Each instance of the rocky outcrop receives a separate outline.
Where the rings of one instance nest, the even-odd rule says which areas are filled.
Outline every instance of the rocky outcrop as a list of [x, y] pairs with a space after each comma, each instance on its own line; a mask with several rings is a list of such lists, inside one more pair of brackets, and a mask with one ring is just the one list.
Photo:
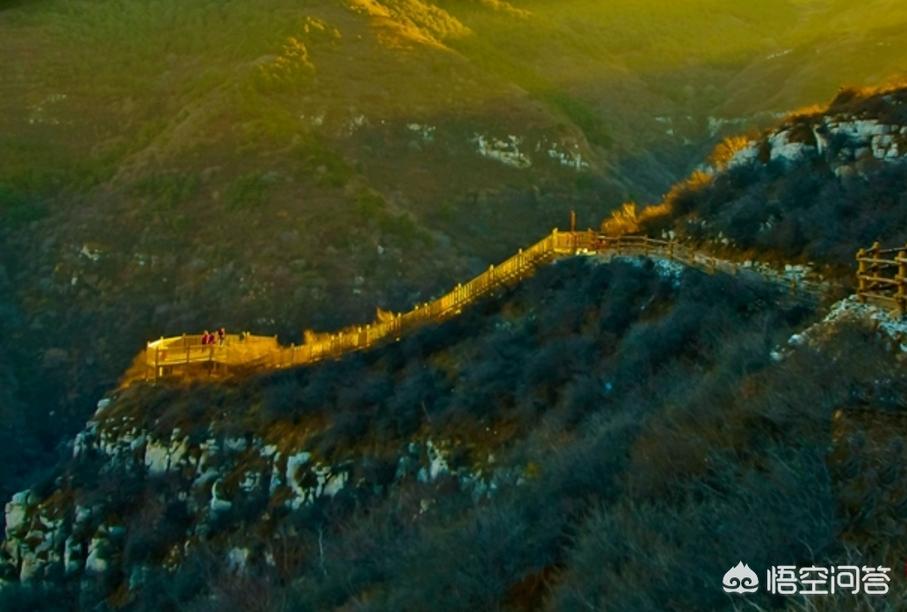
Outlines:
[[907, 154], [907, 126], [882, 122], [878, 119], [832, 114], [827, 114], [809, 118], [799, 118], [793, 123], [788, 123], [769, 133], [763, 139], [753, 141], [737, 151], [727, 164], [728, 169], [758, 163], [765, 151], [769, 160], [785, 163], [794, 163], [811, 158], [822, 158], [828, 162], [837, 176], [842, 177], [857, 176], [863, 174], [863, 165], [870, 161], [889, 163], [902, 162]]
[[525, 169], [532, 166], [532, 160], [520, 148], [523, 139], [514, 135], [510, 135], [505, 139], [490, 138], [477, 133], [473, 138], [477, 152], [482, 157], [495, 160], [518, 169]]
[[[486, 466], [452, 466], [443, 441], [414, 440], [401, 447], [391, 483], [373, 481], [365, 468], [366, 459], [354, 456], [338, 463], [319, 459], [313, 451], [295, 448], [280, 439], [267, 440], [259, 435], [227, 436], [213, 434], [216, 423], [210, 423], [207, 437], [192, 436], [175, 427], [166, 437], [141, 420], [141, 415], [116, 415], [111, 409], [116, 403], [104, 399], [96, 415], [73, 440], [72, 468], [86, 464], [101, 465], [99, 477], [108, 477], [118, 482], [169, 483], [173, 498], [162, 498], [163, 504], [173, 499], [184, 501], [192, 519], [181, 542], [173, 548], [169, 558], [174, 569], [194, 541], [210, 532], [213, 524], [237, 520], [231, 513], [248, 506], [248, 499], [266, 499], [262, 512], [251, 520], [265, 526], [275, 510], [291, 513], [342, 494], [367, 495], [407, 480], [428, 485], [444, 477], [450, 478], [477, 499], [506, 484], [520, 484], [519, 470], [492, 470], [493, 457], [489, 457]], [[81, 488], [93, 486], [71, 478], [60, 481], [52, 494], [41, 497], [30, 490], [19, 492], [5, 505], [6, 532], [0, 554], [0, 579], [24, 581], [44, 580], [62, 576], [91, 580], [115, 570], [127, 573], [130, 585], [140, 585], [144, 572], [141, 567], [122, 567], [127, 530], [119, 513], [123, 499], [93, 497], [90, 506], [77, 503]], [[223, 551], [232, 570], [242, 572], [250, 555], [249, 537], [239, 534], [233, 547]]]

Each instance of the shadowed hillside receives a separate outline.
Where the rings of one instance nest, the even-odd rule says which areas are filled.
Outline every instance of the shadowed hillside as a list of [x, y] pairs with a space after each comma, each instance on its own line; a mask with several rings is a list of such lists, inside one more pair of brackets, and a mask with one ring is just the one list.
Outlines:
[[893, 563], [903, 551], [886, 545], [883, 524], [867, 521], [857, 508], [873, 503], [878, 517], [897, 516], [897, 486], [884, 493], [867, 488], [857, 466], [878, 461], [883, 450], [857, 451], [866, 425], [856, 407], [898, 415], [907, 407], [897, 361], [869, 328], [852, 322], [829, 328], [822, 338], [777, 352], [793, 332], [815, 321], [815, 313], [770, 285], [630, 258], [609, 263], [582, 258], [554, 263], [514, 290], [475, 306], [462, 316], [381, 349], [234, 385], [133, 386], [105, 400], [72, 447], [73, 459], [8, 505], [3, 579], [30, 581], [1, 591], [6, 607], [72, 599], [84, 610], [99, 601], [136, 610], [184, 608], [317, 610], [353, 606], [369, 609], [430, 609], [440, 596], [448, 609], [573, 609], [585, 605], [614, 610], [720, 608], [729, 603], [719, 587], [720, 575], [741, 557], [757, 567], [783, 559], [793, 563], [858, 563], [872, 550], [872, 563]]

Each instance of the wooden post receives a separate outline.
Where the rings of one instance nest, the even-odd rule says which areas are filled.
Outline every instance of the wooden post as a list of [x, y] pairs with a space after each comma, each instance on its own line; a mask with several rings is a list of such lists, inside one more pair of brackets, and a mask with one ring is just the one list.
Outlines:
[[865, 278], [867, 271], [866, 262], [862, 260], [866, 257], [866, 250], [862, 248], [858, 250], [857, 256], [858, 268], [857, 272], [858, 288], [857, 294], [859, 301], [865, 303], [866, 299], [865, 294], [867, 288]]
[[575, 255], [578, 250], [576, 228], [576, 215], [575, 210], [570, 210], [570, 222], [571, 242], [571, 246], [572, 254]]
[[[881, 251], [880, 243], [876, 240], [873, 244], [870, 250], [870, 255], [873, 260], [878, 260], [880, 257], [880, 249]], [[879, 277], [879, 265], [876, 261], [872, 261], [868, 267], [868, 272], [871, 277]], [[867, 285], [867, 290], [873, 290], [873, 285], [871, 280]]]
[[897, 255], [898, 270], [896, 280], [898, 281], [897, 288], [897, 294], [896, 296], [899, 316], [903, 318], [907, 312], [907, 245], [903, 250], [899, 251]]

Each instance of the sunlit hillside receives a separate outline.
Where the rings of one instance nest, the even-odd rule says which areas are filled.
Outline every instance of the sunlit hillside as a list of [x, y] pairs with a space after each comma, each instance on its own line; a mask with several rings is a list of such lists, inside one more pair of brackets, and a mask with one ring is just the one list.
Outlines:
[[[898, 37], [907, 22], [907, 8], [896, 2], [668, 2], [355, 0], [180, 2], [173, 0], [26, 0], [0, 3], [0, 369], [4, 416], [12, 442], [0, 452], [50, 454], [62, 434], [80, 425], [101, 390], [110, 387], [146, 338], [220, 325], [297, 339], [302, 330], [367, 320], [376, 304], [397, 309], [429, 297], [563, 222], [572, 207], [589, 227], [624, 200], [654, 198], [691, 169], [722, 135], [772, 123], [779, 113], [832, 96], [842, 84], [875, 84], [899, 75], [907, 50]], [[6, 490], [23, 475], [17, 467], [4, 473], [0, 491]]]

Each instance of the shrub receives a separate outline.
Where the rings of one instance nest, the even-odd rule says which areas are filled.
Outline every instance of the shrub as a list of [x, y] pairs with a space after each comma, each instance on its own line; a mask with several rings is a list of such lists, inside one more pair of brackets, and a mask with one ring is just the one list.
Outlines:
[[267, 200], [271, 186], [273, 181], [267, 176], [259, 172], [249, 172], [238, 177], [226, 188], [225, 195], [227, 207], [232, 210], [251, 210], [261, 207]]

